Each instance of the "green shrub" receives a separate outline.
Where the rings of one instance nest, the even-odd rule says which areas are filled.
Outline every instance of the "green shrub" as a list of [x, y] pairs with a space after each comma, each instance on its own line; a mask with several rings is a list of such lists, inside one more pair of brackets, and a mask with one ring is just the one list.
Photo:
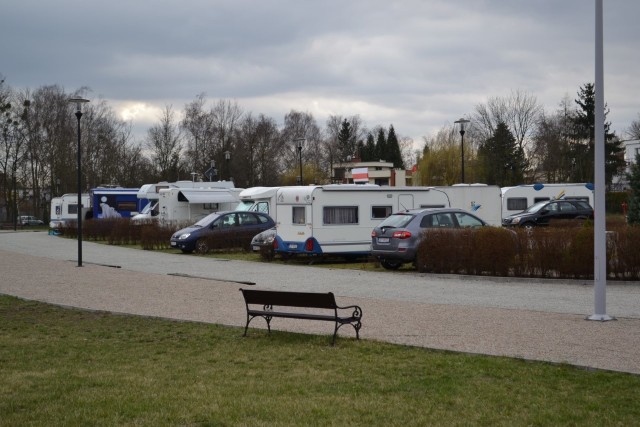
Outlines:
[[605, 208], [607, 213], [614, 214], [622, 214], [622, 202], [628, 203], [629, 193], [627, 192], [607, 192], [605, 195]]

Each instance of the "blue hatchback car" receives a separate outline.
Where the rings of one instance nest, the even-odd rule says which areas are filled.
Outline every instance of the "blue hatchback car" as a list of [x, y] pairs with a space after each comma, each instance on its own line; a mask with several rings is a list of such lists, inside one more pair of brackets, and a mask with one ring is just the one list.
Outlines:
[[170, 239], [170, 244], [172, 248], [180, 249], [183, 253], [190, 253], [194, 251], [205, 253], [214, 248], [249, 247], [252, 238], [257, 234], [275, 226], [273, 219], [265, 214], [256, 212], [238, 211], [220, 212], [210, 214], [193, 225], [175, 232]]

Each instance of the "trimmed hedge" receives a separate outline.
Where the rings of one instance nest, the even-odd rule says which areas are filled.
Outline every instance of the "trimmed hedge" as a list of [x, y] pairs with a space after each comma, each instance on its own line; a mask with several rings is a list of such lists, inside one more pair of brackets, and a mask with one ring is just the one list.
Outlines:
[[[418, 248], [416, 267], [423, 272], [523, 277], [593, 279], [594, 263], [594, 231], [592, 222], [585, 222], [581, 227], [569, 226], [559, 226], [533, 229], [533, 230], [486, 227], [475, 229], [453, 230], [427, 230]], [[609, 278], [624, 280], [640, 280], [640, 252], [637, 248], [637, 242], [640, 242], [640, 227], [634, 227], [623, 224], [613, 224], [607, 234], [607, 270]]]
[[[490, 227], [456, 230], [431, 229], [419, 245], [416, 267], [424, 272], [522, 277], [593, 279], [594, 259], [594, 232], [592, 223], [588, 221], [580, 226], [558, 225], [530, 230]], [[140, 245], [147, 250], [170, 249], [170, 238], [173, 233], [190, 224], [175, 224], [171, 227], [161, 226], [154, 222], [140, 224], [132, 223], [129, 218], [89, 220], [83, 222], [83, 235], [87, 240], [104, 241], [113, 245]], [[640, 280], [640, 251], [637, 246], [640, 241], [640, 226], [628, 226], [623, 218], [611, 220], [607, 218], [607, 270], [609, 278], [621, 280]], [[210, 240], [209, 250], [221, 250], [234, 249], [249, 250], [250, 239], [239, 235], [223, 242]], [[77, 225], [70, 221], [62, 230], [65, 237], [77, 238]], [[273, 255], [264, 253], [263, 258], [271, 259]]]

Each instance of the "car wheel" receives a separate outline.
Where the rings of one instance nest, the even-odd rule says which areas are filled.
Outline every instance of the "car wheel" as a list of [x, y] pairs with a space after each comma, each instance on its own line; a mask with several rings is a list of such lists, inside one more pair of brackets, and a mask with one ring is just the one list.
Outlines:
[[381, 257], [380, 262], [384, 269], [392, 270], [396, 270], [398, 269], [403, 265], [402, 261], [396, 260], [389, 260]]
[[204, 254], [208, 253], [209, 249], [209, 247], [206, 241], [206, 239], [200, 239], [196, 242], [195, 246], [198, 253]]

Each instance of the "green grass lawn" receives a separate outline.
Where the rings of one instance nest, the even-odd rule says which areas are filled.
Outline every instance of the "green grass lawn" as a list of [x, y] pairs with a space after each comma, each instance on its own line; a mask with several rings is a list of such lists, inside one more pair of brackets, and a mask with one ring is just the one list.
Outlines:
[[582, 370], [574, 367], [496, 357], [452, 353], [339, 337], [335, 347], [330, 346], [330, 337], [252, 330], [245, 339], [240, 328], [75, 310], [0, 295], [0, 426], [47, 425], [151, 425], [404, 425], [640, 425], [640, 375]]

